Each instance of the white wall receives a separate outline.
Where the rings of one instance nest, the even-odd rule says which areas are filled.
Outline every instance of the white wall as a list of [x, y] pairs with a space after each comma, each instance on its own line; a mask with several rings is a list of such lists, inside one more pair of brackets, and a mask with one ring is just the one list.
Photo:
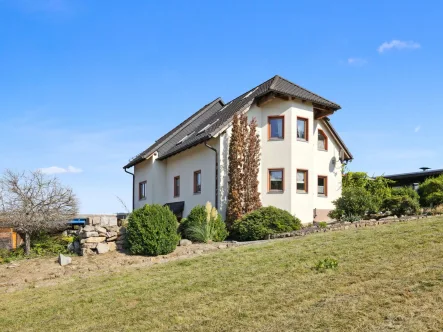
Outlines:
[[[315, 197], [314, 203], [314, 207], [318, 209], [325, 209], [330, 210], [334, 208], [332, 202], [341, 196], [342, 175], [341, 170], [342, 165], [339, 159], [339, 154], [340, 148], [336, 141], [332, 137], [332, 135], [321, 120], [315, 122], [314, 132], [317, 139], [318, 129], [322, 129], [328, 138], [328, 151], [322, 151], [315, 148], [315, 170], [318, 175], [328, 175], [328, 197]], [[334, 157], [336, 162], [334, 166], [332, 161]], [[315, 139], [315, 144], [318, 142]]]
[[[157, 160], [157, 156], [151, 156], [149, 159], [135, 165], [134, 170], [135, 181], [134, 186], [134, 208], [136, 209], [148, 204], [164, 204], [164, 200], [166, 195], [165, 187], [166, 175], [166, 166], [164, 162]], [[146, 198], [139, 200], [139, 183], [147, 180], [146, 187]]]
[[[186, 217], [194, 206], [199, 205], [205, 205], [208, 200], [215, 206], [215, 153], [203, 144], [201, 144], [175, 155], [165, 160], [166, 164], [166, 182], [163, 184], [166, 189], [166, 195], [164, 199], [164, 203], [181, 201], [185, 201], [185, 206], [183, 216]], [[194, 194], [194, 172], [201, 169], [201, 193]], [[180, 175], [180, 193], [179, 197], [174, 197], [173, 186], [173, 178]], [[217, 148], [218, 139], [211, 139], [208, 144]]]
[[[249, 120], [255, 117], [258, 123], [258, 131], [261, 141], [261, 161], [259, 175], [259, 190], [261, 194], [261, 201], [264, 206], [274, 206], [287, 210], [299, 218], [304, 223], [312, 222], [314, 218], [314, 209], [317, 209], [317, 220], [326, 220], [328, 211], [334, 208], [332, 201], [341, 196], [341, 165], [339, 161], [339, 147], [324, 124], [322, 120], [314, 120], [313, 105], [308, 102], [304, 103], [296, 100], [290, 101], [276, 99], [260, 107], [253, 105], [247, 112]], [[192, 208], [199, 204], [203, 205], [209, 200], [215, 207], [215, 152], [201, 144], [162, 161], [156, 160], [154, 157], [135, 166], [135, 207], [137, 208], [147, 203], [155, 203], [162, 204], [178, 201], [185, 201], [185, 208], [183, 216], [187, 216]], [[224, 218], [226, 214], [228, 187], [228, 161], [229, 139], [232, 127], [228, 127], [219, 137], [211, 139], [208, 143], [219, 151], [219, 184], [218, 197], [219, 211]], [[273, 168], [284, 168], [284, 191], [280, 193], [268, 193], [268, 170]], [[284, 116], [284, 140], [268, 140], [268, 116]], [[307, 142], [298, 140], [296, 134], [297, 116], [308, 118], [309, 126], [309, 138]], [[297, 193], [296, 188], [296, 169], [308, 169], [308, 193]], [[328, 197], [322, 197], [317, 195], [317, 179], [318, 175], [328, 176]], [[319, 151], [317, 147], [318, 128], [323, 130], [328, 137], [328, 151]], [[201, 170], [202, 182], [202, 192], [198, 194], [193, 194], [193, 175], [195, 170]], [[143, 201], [138, 201], [138, 183], [147, 179], [147, 199]], [[175, 176], [180, 176], [180, 197], [173, 197], [173, 180]], [[334, 168], [331, 162], [334, 156], [337, 162]]]
[[[323, 124], [323, 120], [314, 120], [313, 104], [296, 100], [288, 101], [280, 99], [276, 99], [260, 107], [253, 105], [248, 112], [248, 119], [257, 118], [261, 143], [261, 161], [259, 179], [262, 204], [266, 206], [275, 206], [289, 211], [306, 223], [312, 222], [314, 218], [314, 208], [319, 212], [319, 217], [325, 220], [328, 211], [334, 208], [332, 201], [338, 198], [341, 194], [341, 165], [339, 161], [339, 147]], [[268, 170], [273, 168], [284, 168], [284, 191], [280, 193], [268, 192]], [[268, 140], [268, 116], [284, 116], [284, 140]], [[296, 175], [297, 169], [308, 170], [308, 193], [296, 193]], [[297, 117], [308, 118], [308, 141], [297, 140]], [[318, 175], [328, 176], [328, 193], [327, 197], [318, 196], [317, 189]], [[328, 151], [320, 151], [317, 147], [318, 128], [322, 129], [328, 137]], [[337, 161], [336, 166], [332, 168], [331, 161], [335, 155]]]

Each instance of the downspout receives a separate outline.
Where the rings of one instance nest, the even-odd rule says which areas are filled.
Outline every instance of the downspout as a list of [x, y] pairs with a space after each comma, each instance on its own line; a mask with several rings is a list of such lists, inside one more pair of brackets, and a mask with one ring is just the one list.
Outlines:
[[205, 146], [215, 152], [215, 207], [218, 211], [218, 151], [213, 147], [207, 144], [207, 141], [204, 142]]
[[134, 194], [135, 182], [135, 178], [134, 173], [129, 172], [125, 167], [124, 170], [124, 171], [129, 174], [132, 175], [132, 180], [133, 178], [132, 185], [132, 211], [134, 211], [135, 204], [134, 199]]

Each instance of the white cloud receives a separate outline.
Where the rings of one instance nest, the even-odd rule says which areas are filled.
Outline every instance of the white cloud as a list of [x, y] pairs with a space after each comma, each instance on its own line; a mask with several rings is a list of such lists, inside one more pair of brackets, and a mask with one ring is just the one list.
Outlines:
[[421, 127], [419, 124], [416, 128], [415, 126], [414, 132], [416, 133], [420, 131]]
[[365, 65], [367, 62], [367, 60], [362, 58], [348, 58], [347, 62], [349, 65], [360, 66]]
[[390, 42], [385, 42], [379, 46], [378, 51], [380, 53], [382, 53], [388, 50], [395, 49], [401, 50], [404, 49], [417, 49], [422, 47], [419, 43], [412, 41], [407, 41], [393, 40]]
[[82, 169], [71, 166], [69, 166], [66, 168], [64, 168], [56, 166], [50, 166], [52, 167], [42, 168], [39, 169], [42, 173], [47, 174], [53, 174], [72, 173], [80, 173], [84, 171]]

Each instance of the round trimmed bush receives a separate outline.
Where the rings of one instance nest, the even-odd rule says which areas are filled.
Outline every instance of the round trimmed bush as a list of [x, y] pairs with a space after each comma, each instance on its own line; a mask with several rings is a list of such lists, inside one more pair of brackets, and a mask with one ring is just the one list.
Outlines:
[[144, 207], [134, 210], [129, 216], [126, 236], [129, 250], [134, 254], [151, 255], [156, 256], [170, 253], [175, 250], [179, 240], [179, 236], [177, 233], [177, 220], [175, 216], [169, 208], [155, 204], [153, 205], [145, 205]]
[[206, 206], [198, 205], [194, 207], [186, 218], [182, 219], [179, 227], [179, 231], [183, 238], [185, 238], [195, 242], [206, 242], [210, 241], [221, 242], [225, 240], [228, 235], [225, 222], [223, 221], [221, 216], [216, 209], [211, 206], [208, 202]]
[[267, 207], [263, 207], [247, 214], [240, 219], [234, 222], [232, 228], [233, 236], [237, 239], [242, 241], [259, 240], [266, 238], [267, 235], [289, 232], [295, 230], [301, 229], [301, 221], [286, 211], [272, 206]]

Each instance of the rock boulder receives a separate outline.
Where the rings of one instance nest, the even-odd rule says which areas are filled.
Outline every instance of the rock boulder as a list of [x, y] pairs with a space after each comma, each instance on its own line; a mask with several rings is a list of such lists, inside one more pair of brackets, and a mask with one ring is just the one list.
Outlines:
[[192, 244], [192, 241], [185, 239], [181, 239], [179, 245], [182, 246], [188, 246]]
[[108, 244], [106, 243], [98, 243], [96, 249], [98, 254], [103, 254], [109, 252], [110, 249]]
[[59, 256], [58, 261], [61, 266], [65, 266], [71, 264], [72, 262], [72, 258], [67, 256], [65, 256], [61, 254], [59, 254]]

